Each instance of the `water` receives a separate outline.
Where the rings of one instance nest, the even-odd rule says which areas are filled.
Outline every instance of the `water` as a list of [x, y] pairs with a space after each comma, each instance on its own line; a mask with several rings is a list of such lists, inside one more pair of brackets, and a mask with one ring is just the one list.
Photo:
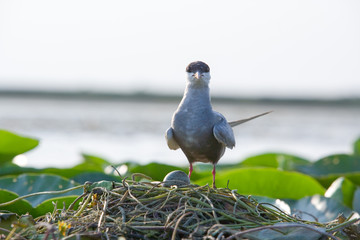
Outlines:
[[[141, 163], [146, 163], [154, 161], [177, 165], [187, 165], [187, 161], [181, 150], [175, 151], [169, 150], [165, 142], [164, 133], [169, 126], [172, 115], [178, 105], [178, 101], [157, 101], [74, 99], [0, 97], [0, 128], [16, 132], [20, 134], [35, 137], [41, 140], [40, 146], [25, 155], [28, 161], [26, 166], [43, 167], [53, 166], [58, 167], [67, 167], [72, 166], [80, 162], [82, 153], [98, 155], [116, 163], [131, 160]], [[214, 102], [214, 109], [224, 114], [229, 121], [248, 117], [271, 110], [275, 111], [268, 115], [239, 126], [234, 129], [237, 144], [234, 150], [227, 150], [221, 162], [225, 163], [238, 162], [249, 156], [267, 152], [283, 152], [300, 155], [311, 160], [315, 160], [326, 155], [337, 153], [352, 153], [352, 144], [360, 134], [360, 106], [295, 104], [271, 103], [228, 103]]]

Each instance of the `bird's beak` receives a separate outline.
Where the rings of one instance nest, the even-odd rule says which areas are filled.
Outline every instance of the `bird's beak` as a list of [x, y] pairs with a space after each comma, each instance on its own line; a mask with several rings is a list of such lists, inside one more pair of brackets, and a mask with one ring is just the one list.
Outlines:
[[201, 75], [201, 73], [200, 72], [196, 72], [195, 74], [195, 78], [198, 79], [200, 79]]

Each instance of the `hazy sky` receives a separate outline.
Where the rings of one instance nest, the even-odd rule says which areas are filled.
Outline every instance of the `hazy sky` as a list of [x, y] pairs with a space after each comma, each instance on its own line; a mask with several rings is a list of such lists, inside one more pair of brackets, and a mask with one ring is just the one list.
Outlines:
[[197, 1], [193, 0], [171, 1], [144, 0], [134, 1], [93, 1], [89, 0], [35, 1], [8, 1], [0, 0], [0, 88], [29, 88], [34, 89], [116, 91], [156, 91], [162, 93], [182, 93], [185, 79], [184, 71], [187, 64], [195, 60], [202, 60], [210, 65], [212, 76], [211, 88], [214, 95], [250, 96], [288, 96], [337, 97], [360, 96], [360, 0], [305, 0], [293, 1], [289, 0], [277, 1], [260, 0], [242, 1]]

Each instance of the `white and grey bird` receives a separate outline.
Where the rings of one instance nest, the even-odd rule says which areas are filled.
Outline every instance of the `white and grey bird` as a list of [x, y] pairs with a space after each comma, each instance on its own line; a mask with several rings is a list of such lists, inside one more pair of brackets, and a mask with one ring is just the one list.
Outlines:
[[189, 64], [186, 69], [187, 76], [187, 80], [183, 98], [174, 114], [172, 118], [171, 126], [166, 132], [166, 139], [169, 148], [173, 150], [180, 148], [186, 156], [189, 162], [189, 178], [193, 170], [192, 164], [195, 162], [213, 163], [213, 169], [212, 174], [213, 176], [213, 186], [215, 189], [215, 176], [216, 164], [223, 155], [226, 147], [232, 149], [235, 145], [235, 139], [232, 127], [269, 113], [268, 112], [245, 119], [231, 122], [228, 122], [223, 115], [217, 112], [212, 109], [209, 89], [210, 75], [210, 68], [205, 62], [197, 61]]

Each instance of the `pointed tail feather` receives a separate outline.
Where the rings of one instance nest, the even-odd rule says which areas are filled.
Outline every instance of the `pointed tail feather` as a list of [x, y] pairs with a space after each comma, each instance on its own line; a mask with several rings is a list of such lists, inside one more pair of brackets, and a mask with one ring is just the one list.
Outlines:
[[270, 112], [266, 112], [252, 117], [245, 119], [235, 121], [229, 122], [229, 125], [232, 127], [234, 127], [241, 124], [251, 120], [270, 113], [273, 111], [268, 111]]

